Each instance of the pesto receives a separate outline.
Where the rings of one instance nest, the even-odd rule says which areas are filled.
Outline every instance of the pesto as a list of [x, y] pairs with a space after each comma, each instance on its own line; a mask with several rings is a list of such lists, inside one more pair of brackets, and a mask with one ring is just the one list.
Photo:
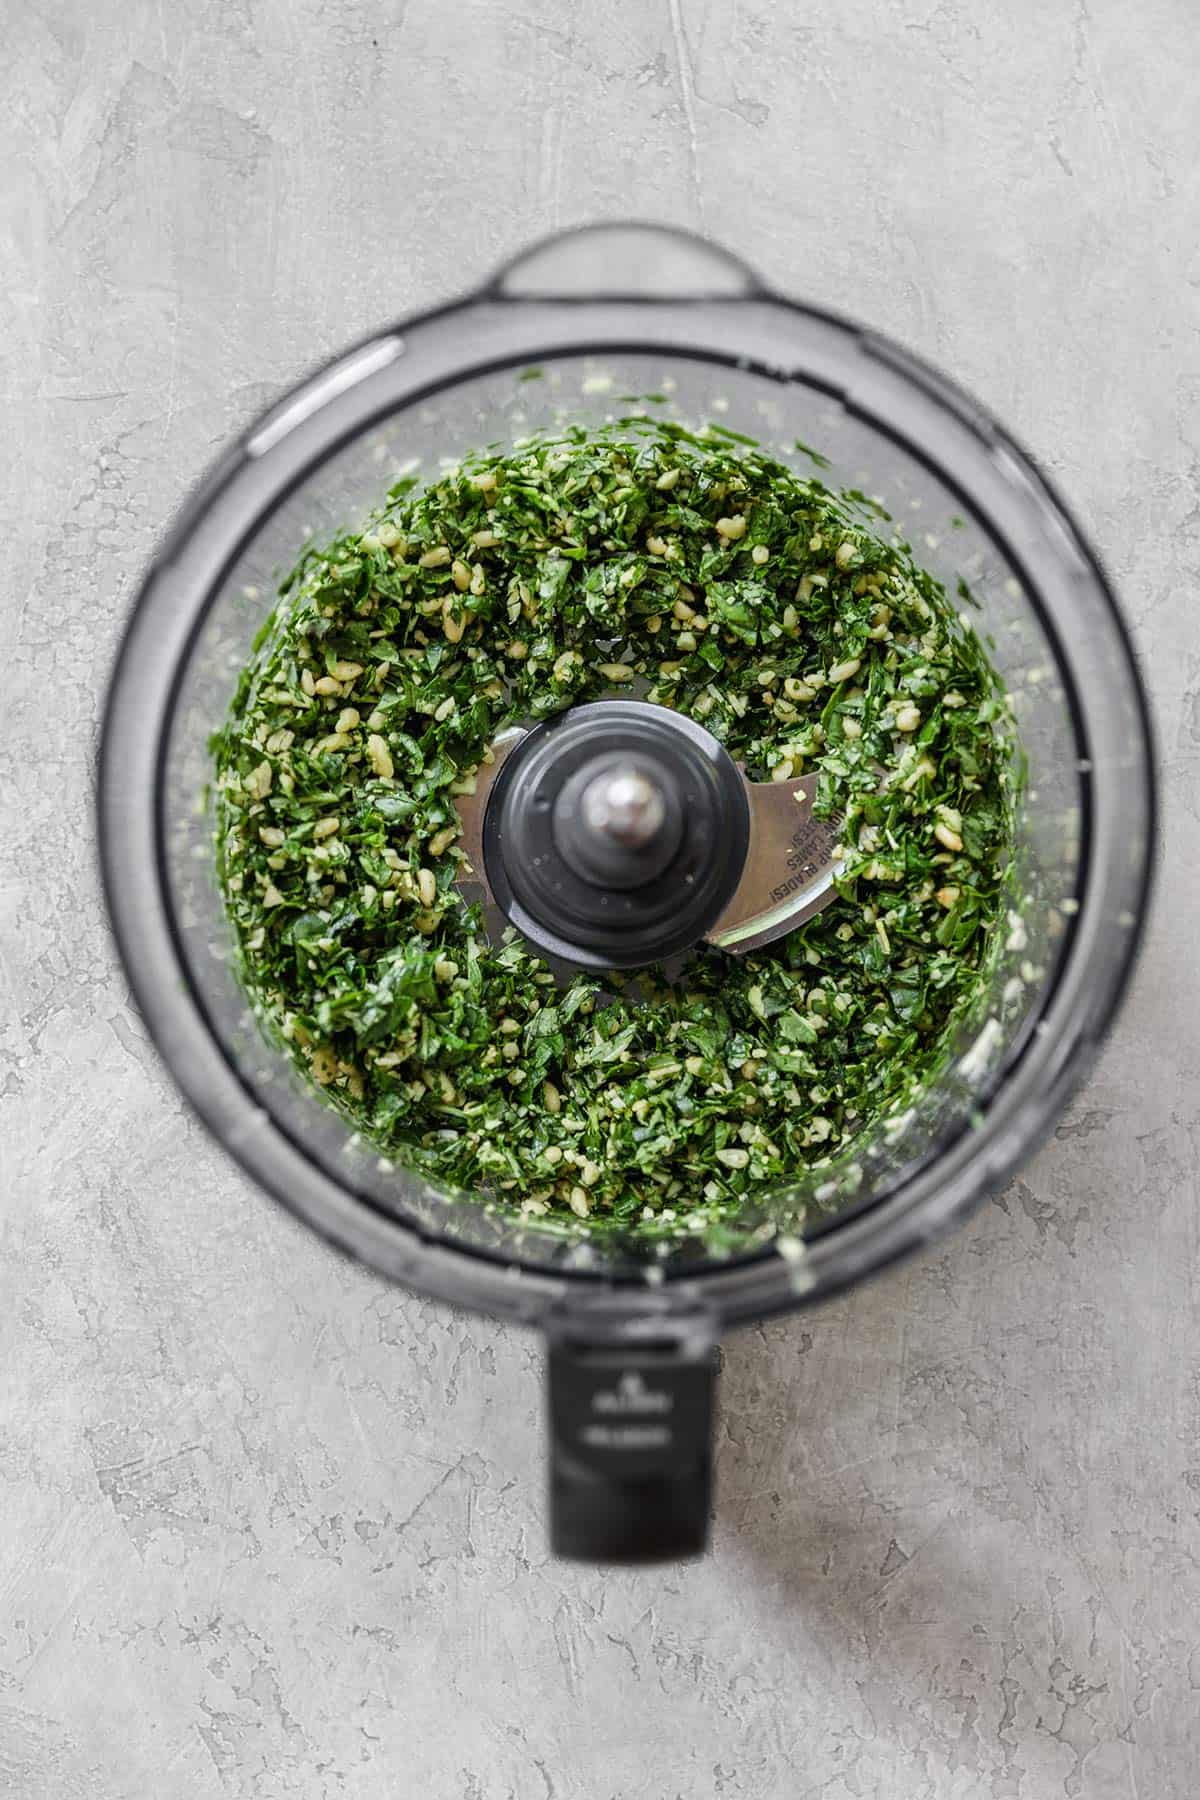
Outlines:
[[[977, 995], [991, 937], [1003, 915], [1015, 776], [1009, 704], [978, 634], [862, 495], [842, 496], [727, 434], [634, 417], [597, 432], [577, 428], [468, 458], [424, 487], [403, 479], [365, 529], [307, 549], [285, 580], [214, 744], [218, 872], [238, 946], [241, 978], [262, 1025], [380, 1151], [451, 1187], [481, 1190], [529, 1216], [698, 1230], [735, 1215], [751, 1194], [827, 1162], [936, 1069]], [[701, 947], [674, 986], [657, 971], [638, 976], [636, 999], [618, 977], [579, 976], [563, 987], [518, 935], [493, 944], [461, 888], [456, 807], [498, 732], [636, 682], [647, 698], [699, 718], [756, 781], [818, 772], [817, 813], [844, 816], [845, 865], [834, 903], [784, 939], [744, 958]]]

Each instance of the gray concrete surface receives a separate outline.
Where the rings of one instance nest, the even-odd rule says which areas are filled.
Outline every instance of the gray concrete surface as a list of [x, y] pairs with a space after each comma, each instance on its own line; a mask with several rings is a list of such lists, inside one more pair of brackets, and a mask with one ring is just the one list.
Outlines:
[[[772, 7], [763, 0], [390, 0], [0, 1], [0, 527], [4, 637], [0, 979], [0, 1792], [27, 1800], [416, 1795], [459, 1800], [925, 1800], [1186, 1800], [1200, 1769], [1200, 1315], [1197, 1169], [1200, 979], [1192, 885], [1200, 873], [1200, 124], [1194, 80], [1200, 28], [1191, 0], [887, 0]], [[145, 1041], [105, 935], [91, 855], [92, 760], [104, 675], [133, 584], [179, 494], [236, 426], [317, 358], [397, 311], [447, 294], [532, 233], [628, 209], [701, 226], [741, 248], [780, 284], [868, 317], [947, 366], [988, 399], [1063, 481], [1123, 588], [1158, 705], [1167, 789], [1164, 886], [1140, 980], [1099, 1073], [1022, 1179], [928, 1260], [824, 1310], [728, 1345], [715, 1550], [701, 1567], [606, 1575], [549, 1564], [542, 1537], [537, 1346], [520, 1334], [427, 1305], [338, 1262], [250, 1190], [184, 1111]]]

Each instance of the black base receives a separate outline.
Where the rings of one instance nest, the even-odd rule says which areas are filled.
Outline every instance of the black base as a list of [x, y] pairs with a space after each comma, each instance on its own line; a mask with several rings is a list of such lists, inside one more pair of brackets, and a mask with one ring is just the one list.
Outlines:
[[566, 1337], [551, 1340], [548, 1365], [551, 1445], [550, 1484], [551, 1544], [555, 1555], [583, 1561], [625, 1563], [674, 1560], [700, 1555], [707, 1547], [712, 1488], [711, 1431], [717, 1360], [716, 1346], [703, 1327], [694, 1334], [655, 1344], [593, 1344]]

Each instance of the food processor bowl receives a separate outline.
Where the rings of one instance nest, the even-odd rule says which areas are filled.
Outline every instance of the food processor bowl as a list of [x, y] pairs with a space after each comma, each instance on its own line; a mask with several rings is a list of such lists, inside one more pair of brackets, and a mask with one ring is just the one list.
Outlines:
[[[382, 331], [303, 381], [232, 444], [180, 512], [144, 581], [114, 669], [102, 740], [99, 811], [103, 873], [114, 929], [136, 998], [165, 1061], [198, 1114], [261, 1185], [340, 1248], [424, 1293], [538, 1326], [551, 1337], [552, 1541], [564, 1555], [629, 1558], [693, 1553], [705, 1542], [714, 1347], [722, 1330], [824, 1298], [928, 1242], [1000, 1184], [1043, 1137], [1088, 1067], [1123, 992], [1144, 924], [1152, 860], [1156, 792], [1146, 701], [1114, 597], [1076, 525], [1030, 457], [949, 380], [868, 329], [769, 292], [745, 264], [701, 239], [651, 226], [610, 225], [559, 235], [525, 252], [469, 297]], [[739, 434], [852, 499], [871, 529], [910, 542], [916, 559], [958, 596], [1013, 698], [1023, 760], [1010, 911], [982, 1002], [940, 1075], [906, 1110], [883, 1117], [840, 1159], [756, 1200], [720, 1240], [684, 1229], [669, 1240], [564, 1228], [431, 1183], [364, 1142], [264, 1036], [238, 983], [234, 947], [215, 878], [209, 738], [227, 713], [239, 673], [302, 546], [361, 522], [401, 471], [432, 479], [473, 447], [514, 444], [540, 430], [608, 422], [637, 411]]]

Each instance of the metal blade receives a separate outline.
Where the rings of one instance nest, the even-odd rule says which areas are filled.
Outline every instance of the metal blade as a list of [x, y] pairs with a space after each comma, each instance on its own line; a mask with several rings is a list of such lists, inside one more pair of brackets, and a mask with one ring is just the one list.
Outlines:
[[837, 897], [834, 882], [841, 866], [834, 854], [842, 822], [840, 816], [822, 821], [812, 815], [818, 777], [814, 774], [785, 782], [745, 783], [751, 814], [750, 843], [742, 879], [727, 910], [707, 935], [707, 942], [732, 953], [743, 954], [767, 944], [814, 915]]
[[492, 762], [479, 765], [473, 792], [456, 796], [455, 803], [461, 824], [460, 845], [466, 855], [467, 865], [462, 874], [486, 890], [490, 899], [484, 862], [482, 837], [484, 820], [491, 790], [506, 757], [527, 734], [528, 727], [512, 726], [499, 734], [491, 745]]
[[[834, 881], [842, 866], [834, 857], [842, 821], [840, 816], [820, 821], [811, 813], [818, 780], [813, 774], [785, 782], [744, 783], [751, 819], [750, 843], [741, 881], [726, 911], [706, 935], [706, 941], [732, 954], [745, 954], [777, 939], [821, 910], [837, 896]], [[490, 892], [483, 854], [483, 824], [490, 793], [506, 757], [527, 734], [527, 728], [514, 725], [499, 735], [492, 744], [492, 762], [479, 766], [474, 792], [456, 797], [456, 805], [462, 826], [460, 843], [467, 860], [461, 879], [481, 890], [488, 933], [498, 939], [506, 923]]]

